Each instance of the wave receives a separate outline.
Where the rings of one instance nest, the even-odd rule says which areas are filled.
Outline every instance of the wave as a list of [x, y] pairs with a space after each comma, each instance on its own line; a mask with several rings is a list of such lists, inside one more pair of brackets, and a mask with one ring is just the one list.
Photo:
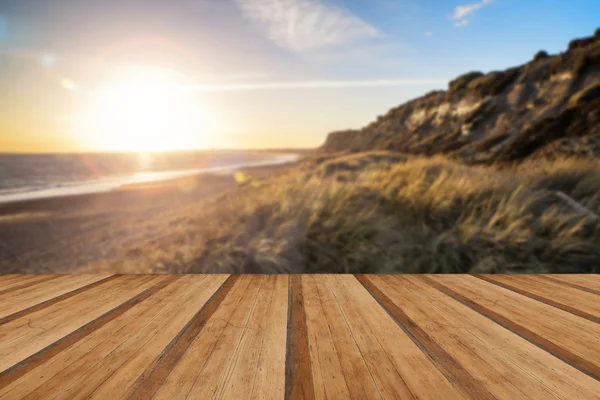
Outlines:
[[109, 192], [127, 185], [163, 181], [206, 173], [235, 170], [244, 168], [284, 164], [298, 160], [298, 154], [278, 154], [276, 155], [265, 155], [266, 159], [256, 161], [229, 163], [212, 167], [150, 172], [140, 172], [127, 175], [89, 180], [20, 187], [5, 189], [0, 189], [0, 203], [4, 203], [67, 196]]

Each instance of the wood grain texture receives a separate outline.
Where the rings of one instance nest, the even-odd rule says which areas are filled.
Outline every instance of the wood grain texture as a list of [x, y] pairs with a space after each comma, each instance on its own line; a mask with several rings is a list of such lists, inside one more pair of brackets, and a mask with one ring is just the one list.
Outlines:
[[[317, 284], [314, 276], [305, 276], [301, 278], [304, 297], [309, 350], [314, 389], [316, 399], [339, 398], [352, 398], [342, 366], [331, 329], [325, 315], [324, 308]], [[328, 306], [334, 306], [330, 302]]]
[[23, 398], [41, 399], [49, 398], [63, 390], [118, 347], [142, 329], [146, 329], [148, 323], [163, 313], [173, 299], [179, 299], [191, 286], [190, 280], [195, 280], [187, 277], [172, 277], [159, 283], [129, 304], [124, 304], [119, 311], [110, 314], [111, 320], [100, 321], [105, 323], [100, 326], [96, 325], [94, 331], [89, 331], [87, 335], [32, 370], [0, 389], [0, 399]]
[[[21, 318], [79, 294], [117, 278], [119, 275], [114, 275], [105, 277], [98, 275], [84, 275], [82, 276], [71, 276], [76, 279], [67, 280], [68, 278], [63, 279], [59, 284], [53, 281], [41, 284], [36, 287], [30, 287], [8, 295], [0, 296], [0, 325], [3, 325], [18, 318]], [[49, 286], [46, 291], [44, 286]]]
[[317, 289], [319, 301], [322, 307], [324, 317], [328, 325], [332, 340], [335, 347], [344, 376], [345, 381], [352, 399], [376, 398], [380, 398], [381, 396], [375, 380], [363, 356], [362, 351], [354, 337], [353, 332], [349, 324], [342, 308], [330, 288], [331, 283], [326, 277], [320, 276], [313, 276], [313, 284]]
[[191, 391], [199, 380], [200, 375], [206, 366], [213, 352], [217, 349], [222, 352], [224, 349], [219, 345], [227, 327], [232, 325], [233, 318], [239, 317], [238, 307], [244, 297], [248, 297], [250, 284], [253, 279], [253, 276], [240, 276], [233, 285], [213, 315], [208, 321], [205, 326], [195, 338], [154, 396], [154, 399], [187, 399]]
[[376, 283], [385, 290], [390, 298], [400, 307], [446, 351], [451, 355], [497, 398], [556, 398], [567, 399], [572, 395], [574, 390], [586, 397], [595, 398], [599, 382], [581, 372], [506, 329], [427, 284], [421, 277], [401, 275], [380, 280]]
[[237, 276], [229, 276], [225, 281], [211, 297], [203, 305], [173, 340], [167, 345], [159, 356], [155, 358], [145, 371], [138, 378], [124, 397], [130, 399], [151, 399], [182, 356], [216, 310], [227, 295], [239, 277]]
[[179, 295], [166, 300], [167, 308], [150, 321], [144, 328], [136, 333], [86, 372], [71, 385], [56, 396], [55, 400], [88, 399], [124, 398], [136, 398], [127, 393], [130, 387], [135, 386], [137, 379], [142, 376], [147, 367], [156, 365], [156, 361], [161, 359], [162, 352], [177, 337], [182, 338], [187, 331], [186, 327], [198, 325], [197, 315], [202, 312], [202, 307], [223, 282], [224, 279], [212, 276], [202, 276], [193, 279], [187, 289], [181, 291]]
[[556, 283], [574, 288], [595, 294], [600, 295], [600, 281], [596, 281], [584, 275], [545, 275], [543, 276], [537, 276], [538, 279], [545, 279], [550, 281], [556, 284]]
[[[600, 381], [600, 325], [581, 319], [561, 310], [518, 295], [511, 291], [503, 289], [469, 276], [455, 276], [450, 278], [442, 276], [422, 277], [432, 286], [520, 336], [594, 378]], [[510, 308], [504, 305], [511, 304]]]
[[514, 276], [502, 275], [474, 275], [479, 278], [511, 290], [523, 295], [587, 319], [600, 324], [600, 303], [597, 295], [549, 281], [546, 281], [531, 275]]
[[382, 398], [401, 398], [438, 397], [452, 399], [463, 397], [434, 365], [428, 355], [422, 352], [418, 347], [362, 285], [351, 275], [343, 276], [325, 276], [325, 281], [329, 283], [329, 288], [339, 304], [379, 390]]
[[75, 296], [68, 300], [31, 314], [26, 318], [15, 320], [0, 326], [0, 372], [36, 353], [65, 336], [77, 330], [145, 290], [165, 277], [149, 276], [138, 279], [134, 277], [124, 277]]
[[506, 276], [432, 275], [216, 275], [62, 276], [0, 275], [0, 316], [0, 400], [75, 399], [352, 399], [596, 399], [600, 400], [600, 325], [594, 320], [600, 316], [600, 276], [594, 275]]
[[386, 295], [377, 286], [370, 278], [364, 275], [358, 275], [357, 278], [361, 283], [394, 319], [399, 326], [404, 330], [413, 341], [420, 348], [433, 360], [437, 367], [444, 375], [465, 398], [476, 399], [494, 399], [494, 396], [479, 382], [436, 342]]
[[289, 277], [284, 275], [279, 275], [276, 278], [272, 297], [265, 324], [262, 328], [262, 340], [257, 368], [250, 397], [254, 399], [272, 400], [285, 398], [285, 375], [286, 353], [287, 329], [289, 285]]
[[37, 280], [44, 275], [38, 275], [16, 274], [14, 275], [0, 275], [0, 291], [16, 286], [21, 285], [28, 281]]
[[[69, 333], [54, 342], [50, 342], [47, 346], [14, 364], [10, 368], [3, 370], [0, 374], [0, 388], [4, 386], [49, 360], [86, 336], [109, 322], [148, 297], [155, 292], [156, 292], [178, 277], [165, 277], [158, 280], [153, 280], [153, 285], [127, 300], [123, 302], [115, 308], [108, 311], [77, 329]], [[21, 357], [14, 357], [12, 353], [8, 353], [11, 360], [17, 359]], [[2, 327], [10, 326], [7, 324]]]
[[4, 295], [45, 282], [60, 278], [61, 278], [61, 275], [36, 275], [32, 276], [28, 276], [23, 279], [17, 280], [13, 283], [7, 284], [4, 288], [0, 290], [0, 295]]

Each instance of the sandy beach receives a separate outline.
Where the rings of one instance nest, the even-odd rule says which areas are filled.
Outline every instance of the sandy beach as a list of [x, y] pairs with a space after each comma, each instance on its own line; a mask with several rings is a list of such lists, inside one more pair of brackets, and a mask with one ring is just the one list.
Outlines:
[[142, 242], [161, 238], [166, 233], [165, 224], [185, 223], [188, 216], [202, 206], [203, 202], [235, 190], [241, 183], [237, 181], [235, 175], [240, 172], [255, 179], [261, 179], [282, 173], [292, 168], [295, 163], [245, 168], [236, 170], [202, 174], [176, 179], [126, 186], [109, 192], [33, 200], [0, 204], [0, 273], [70, 273], [87, 271], [100, 261], [106, 262]]

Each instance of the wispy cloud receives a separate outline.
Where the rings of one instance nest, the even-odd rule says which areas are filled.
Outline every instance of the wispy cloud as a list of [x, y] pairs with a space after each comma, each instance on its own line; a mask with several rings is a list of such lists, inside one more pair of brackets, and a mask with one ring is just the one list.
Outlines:
[[459, 21], [454, 25], [457, 27], [462, 27], [468, 25], [469, 21], [469, 17], [473, 15], [477, 10], [482, 8], [492, 3], [495, 0], [481, 0], [480, 2], [457, 6], [454, 11], [453, 19]]
[[425, 34], [426, 37], [430, 37], [434, 34], [430, 31], [426, 31]]
[[327, 5], [318, 0], [235, 0], [246, 17], [261, 24], [270, 39], [279, 46], [290, 51], [296, 52], [319, 49], [330, 46], [345, 44], [356, 40], [380, 36], [378, 30], [347, 10], [335, 6]]
[[243, 91], [270, 90], [312, 89], [329, 88], [346, 88], [369, 87], [413, 86], [443, 85], [447, 84], [447, 80], [441, 79], [381, 79], [377, 80], [326, 80], [304, 81], [278, 82], [235, 84], [197, 85], [186, 85], [172, 86], [171, 89], [205, 92], [220, 92]]

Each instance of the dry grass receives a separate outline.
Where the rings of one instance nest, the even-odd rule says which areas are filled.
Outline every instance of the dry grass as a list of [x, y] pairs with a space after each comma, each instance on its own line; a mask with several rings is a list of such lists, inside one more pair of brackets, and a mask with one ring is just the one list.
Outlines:
[[280, 177], [243, 184], [240, 189], [206, 205], [184, 222], [173, 223], [165, 237], [130, 252], [109, 266], [127, 272], [137, 272], [140, 265], [152, 265], [155, 271], [165, 272], [312, 273], [457, 273], [536, 272], [575, 273], [600, 272], [600, 166], [598, 162], [578, 160], [526, 163], [511, 168], [479, 167], [466, 166], [441, 158], [407, 158], [398, 154], [377, 152], [355, 155], [322, 156], [306, 162], [295, 170]]

